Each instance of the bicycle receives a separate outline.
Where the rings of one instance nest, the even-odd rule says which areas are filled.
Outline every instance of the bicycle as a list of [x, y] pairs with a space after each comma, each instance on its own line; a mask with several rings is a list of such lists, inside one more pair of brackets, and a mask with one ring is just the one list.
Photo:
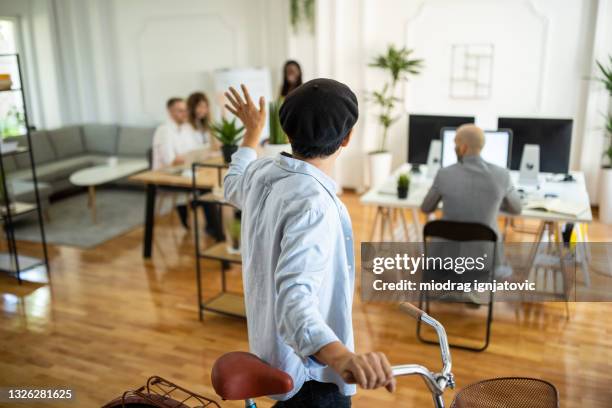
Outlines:
[[[212, 384], [215, 391], [223, 400], [244, 400], [246, 408], [256, 408], [255, 398], [288, 393], [293, 389], [293, 380], [288, 374], [269, 365], [254, 355], [246, 352], [229, 352], [218, 358], [213, 366], [211, 373]], [[449, 408], [489, 408], [493, 407], [516, 408], [559, 408], [559, 398], [557, 390], [553, 384], [539, 379], [523, 377], [503, 377], [480, 381], [467, 386], [457, 393]], [[446, 389], [455, 387], [455, 380], [452, 371], [452, 360], [447, 335], [442, 324], [419, 308], [409, 303], [403, 303], [399, 307], [414, 319], [432, 327], [437, 334], [443, 367], [440, 372], [432, 372], [424, 366], [416, 364], [395, 365], [391, 368], [395, 377], [415, 375], [421, 376], [431, 393], [434, 408], [444, 408], [445, 404], [443, 396]], [[216, 402], [186, 390], [159, 377], [151, 377], [145, 386], [133, 391], [129, 391], [102, 408], [143, 408], [147, 407], [168, 408], [189, 408], [188, 401], [200, 404], [191, 408], [220, 407]], [[178, 401], [173, 394], [180, 391], [188, 396]], [[162, 389], [157, 391], [155, 387]]]

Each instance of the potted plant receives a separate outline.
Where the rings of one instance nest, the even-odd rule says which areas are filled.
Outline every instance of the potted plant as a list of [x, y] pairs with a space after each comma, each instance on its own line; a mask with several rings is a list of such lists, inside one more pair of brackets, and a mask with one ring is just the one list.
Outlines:
[[225, 162], [230, 164], [232, 155], [238, 148], [238, 144], [243, 137], [242, 133], [245, 127], [241, 126], [239, 128], [236, 124], [236, 119], [229, 120], [225, 118], [222, 118], [220, 123], [215, 123], [211, 125], [211, 130], [214, 137], [221, 142], [222, 146], [221, 148]]
[[411, 58], [412, 50], [405, 47], [397, 49], [394, 45], [389, 45], [385, 53], [377, 56], [368, 66], [385, 70], [389, 76], [388, 80], [383, 86], [381, 90], [372, 93], [372, 101], [379, 109], [378, 120], [382, 128], [382, 135], [378, 149], [369, 153], [370, 186], [372, 187], [380, 184], [387, 179], [391, 171], [392, 155], [387, 149], [388, 129], [399, 119], [400, 115], [395, 112], [397, 103], [403, 100], [396, 96], [398, 85], [408, 80], [409, 75], [419, 75], [424, 60]]
[[608, 224], [612, 224], [612, 56], [609, 56], [609, 64], [607, 67], [598, 61], [596, 63], [600, 71], [601, 76], [599, 79], [604, 85], [609, 94], [610, 101], [605, 133], [608, 139], [608, 145], [603, 154], [607, 160], [602, 167], [599, 188], [599, 218], [601, 222]]
[[267, 142], [264, 146], [263, 155], [267, 157], [273, 157], [284, 151], [289, 152], [291, 151], [291, 146], [289, 143], [288, 138], [281, 126], [279, 112], [282, 104], [282, 100], [269, 102], [269, 137]]
[[397, 186], [397, 194], [399, 199], [406, 199], [408, 195], [410, 182], [410, 178], [408, 174], [407, 173], [403, 173], [398, 177]]
[[230, 239], [228, 251], [235, 253], [239, 253], [241, 248], [241, 220], [239, 215], [235, 213], [235, 217], [231, 221], [229, 227], [229, 234]]

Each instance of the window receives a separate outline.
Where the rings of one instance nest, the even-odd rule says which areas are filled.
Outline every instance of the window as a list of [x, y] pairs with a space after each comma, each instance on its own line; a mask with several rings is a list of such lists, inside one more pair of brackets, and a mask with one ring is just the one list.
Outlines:
[[24, 109], [19, 71], [16, 54], [18, 50], [17, 35], [17, 27], [16, 20], [8, 18], [0, 18], [0, 137], [4, 138], [22, 135], [26, 133], [25, 120], [25, 113]]

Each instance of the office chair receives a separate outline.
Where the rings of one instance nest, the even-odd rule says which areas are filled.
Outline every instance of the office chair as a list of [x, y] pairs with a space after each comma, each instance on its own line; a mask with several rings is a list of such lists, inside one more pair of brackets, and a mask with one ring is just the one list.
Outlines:
[[[486, 225], [475, 223], [438, 220], [428, 222], [423, 228], [424, 250], [424, 254], [426, 258], [429, 250], [432, 244], [432, 240], [436, 240], [449, 241], [457, 243], [477, 242], [492, 243], [492, 258], [489, 263], [490, 266], [486, 272], [488, 275], [488, 281], [492, 283], [495, 267], [495, 258], [497, 247], [497, 236], [496, 232]], [[483, 351], [489, 346], [491, 326], [493, 316], [493, 293], [490, 293], [487, 304], [487, 313], [486, 334], [484, 344], [480, 347], [474, 347], [453, 343], [448, 344], [452, 347], [477, 352]], [[425, 302], [425, 310], [428, 314], [430, 301], [428, 292], [421, 292], [419, 302], [419, 306], [422, 310]], [[424, 271], [423, 276], [423, 281], [426, 282], [440, 278], [440, 271]], [[429, 344], [438, 344], [437, 342], [425, 339], [421, 334], [421, 323], [417, 322], [417, 338], [422, 342]], [[451, 300], [452, 303], [469, 303], [469, 300]], [[455, 272], [451, 272], [454, 276], [458, 276]]]

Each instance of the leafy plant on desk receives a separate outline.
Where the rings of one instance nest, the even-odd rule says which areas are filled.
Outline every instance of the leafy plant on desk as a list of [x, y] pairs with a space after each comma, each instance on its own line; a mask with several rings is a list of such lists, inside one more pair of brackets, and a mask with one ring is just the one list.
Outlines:
[[397, 186], [398, 198], [403, 199], [407, 198], [409, 189], [410, 181], [410, 177], [407, 173], [403, 173], [398, 177]]
[[288, 138], [281, 126], [279, 113], [282, 102], [281, 100], [269, 102], [269, 144], [279, 145], [288, 143]]
[[398, 120], [400, 116], [394, 113], [397, 103], [403, 101], [396, 96], [397, 88], [400, 83], [408, 80], [410, 75], [416, 75], [420, 74], [423, 64], [423, 60], [411, 58], [412, 50], [405, 47], [397, 48], [393, 45], [389, 45], [385, 53], [378, 56], [369, 64], [370, 67], [379, 68], [385, 70], [389, 76], [388, 82], [386, 82], [381, 90], [372, 93], [372, 101], [381, 108], [377, 119], [383, 128], [383, 132], [379, 149], [375, 152], [386, 152], [386, 144], [389, 127]]
[[237, 126], [235, 117], [232, 121], [222, 117], [221, 122], [215, 123], [211, 125], [211, 131], [213, 135], [222, 145], [223, 156], [226, 163], [230, 163], [232, 154], [237, 150], [238, 144], [243, 138], [242, 132], [244, 131], [244, 126]]

